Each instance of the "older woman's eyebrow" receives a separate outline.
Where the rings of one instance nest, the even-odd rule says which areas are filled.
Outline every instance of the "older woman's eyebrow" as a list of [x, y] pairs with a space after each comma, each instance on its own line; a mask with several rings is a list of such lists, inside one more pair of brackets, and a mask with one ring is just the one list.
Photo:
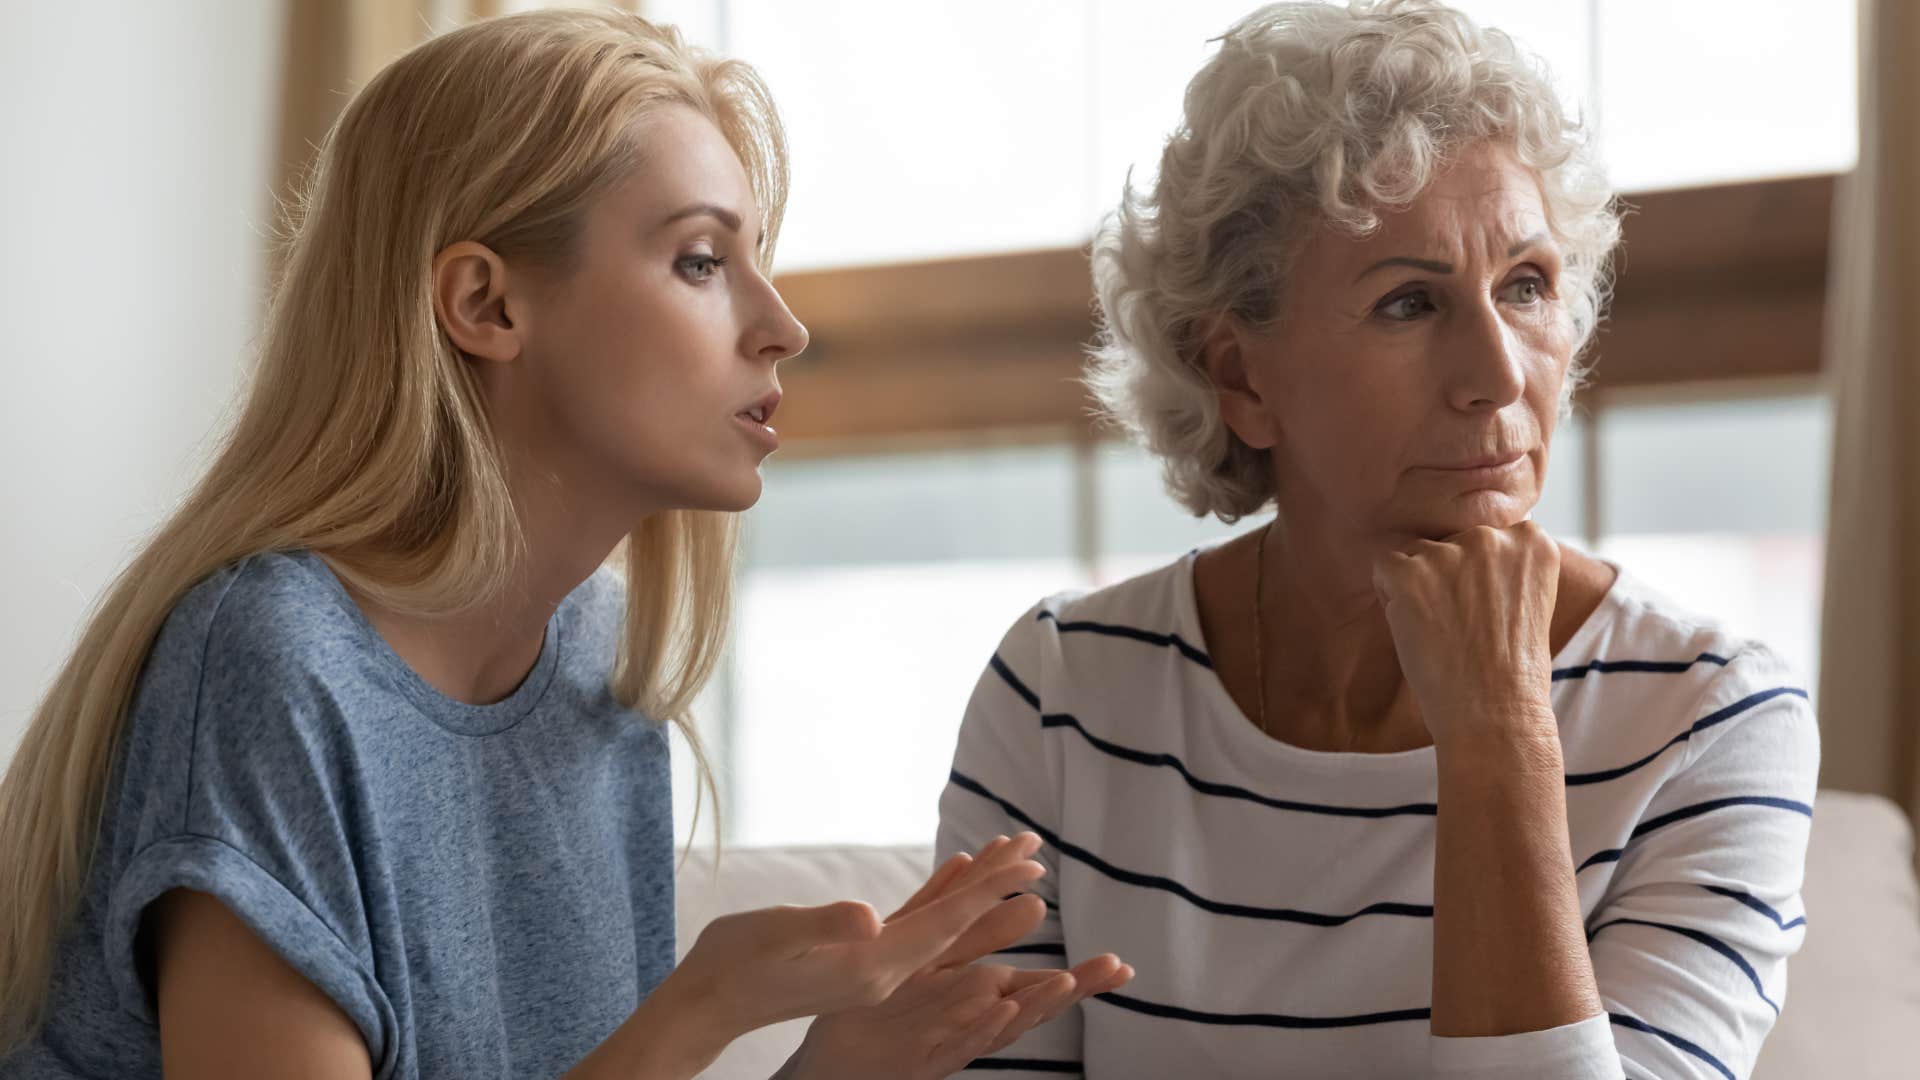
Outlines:
[[1356, 283], [1373, 273], [1381, 269], [1394, 266], [1406, 266], [1442, 275], [1453, 274], [1454, 268], [1450, 263], [1405, 256], [1395, 256], [1381, 260], [1365, 269], [1354, 279]]
[[[1394, 256], [1382, 260], [1366, 268], [1354, 279], [1355, 283], [1383, 268], [1395, 266], [1406, 266], [1441, 275], [1449, 275], [1455, 271], [1451, 263], [1405, 256]], [[1546, 232], [1537, 232], [1513, 244], [1508, 250], [1507, 257], [1515, 257], [1530, 248], [1547, 240]]]
[[1516, 257], [1529, 248], [1544, 243], [1548, 240], [1547, 232], [1537, 232], [1516, 242], [1507, 250], [1508, 257]]

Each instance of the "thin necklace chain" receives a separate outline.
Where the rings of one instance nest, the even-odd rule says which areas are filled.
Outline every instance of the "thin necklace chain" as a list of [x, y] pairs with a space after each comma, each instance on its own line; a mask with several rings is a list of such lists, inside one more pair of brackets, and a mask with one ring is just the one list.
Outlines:
[[1259, 728], [1263, 734], [1271, 734], [1267, 725], [1266, 695], [1265, 691], [1266, 671], [1263, 640], [1264, 634], [1263, 603], [1265, 558], [1264, 552], [1267, 536], [1274, 522], [1270, 521], [1261, 530], [1256, 541], [1256, 567], [1254, 599], [1256, 664], [1255, 680]]

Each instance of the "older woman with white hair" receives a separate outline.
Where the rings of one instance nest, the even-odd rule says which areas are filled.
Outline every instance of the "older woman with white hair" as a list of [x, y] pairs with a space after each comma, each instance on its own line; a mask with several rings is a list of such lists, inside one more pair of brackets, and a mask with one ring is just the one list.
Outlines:
[[1803, 687], [1767, 647], [1663, 600], [1620, 568], [1554, 541], [1530, 518], [1596, 322], [1619, 229], [1612, 196], [1577, 125], [1565, 117], [1543, 70], [1505, 36], [1432, 1], [1272, 4], [1235, 25], [1191, 84], [1151, 192], [1130, 192], [1092, 252], [1104, 332], [1089, 379], [1109, 411], [1163, 460], [1169, 491], [1189, 509], [1230, 522], [1274, 508], [1271, 522], [1107, 589], [1046, 598], [1007, 633], [970, 701], [941, 810], [941, 856], [1029, 827], [1045, 838], [1047, 921], [1011, 954], [1050, 964], [1114, 951], [1138, 969], [1132, 987], [1099, 996], [973, 1069], [1001, 1074], [1117, 1077], [1745, 1077], [1784, 999], [1786, 962], [1805, 934], [1799, 896], [1819, 752], [1815, 720]]

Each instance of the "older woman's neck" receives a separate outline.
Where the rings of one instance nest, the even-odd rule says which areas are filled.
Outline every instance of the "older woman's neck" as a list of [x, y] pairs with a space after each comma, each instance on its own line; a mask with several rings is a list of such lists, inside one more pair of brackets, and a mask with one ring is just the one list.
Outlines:
[[1320, 748], [1386, 750], [1425, 745], [1427, 739], [1407, 694], [1391, 632], [1372, 583], [1372, 550], [1347, 538], [1307, 534], [1277, 524], [1265, 547], [1263, 623], [1259, 630], [1266, 640], [1269, 728], [1285, 722], [1288, 741]]
[[[1262, 562], [1257, 531], [1202, 553], [1195, 562], [1193, 584], [1203, 636], [1217, 677], [1249, 721], [1279, 740], [1310, 750], [1382, 752], [1415, 748], [1430, 742], [1404, 685], [1390, 633], [1367, 576], [1357, 573], [1357, 564], [1330, 557], [1333, 545], [1304, 545], [1276, 529], [1269, 537]], [[1255, 582], [1261, 587], [1256, 621]]]
[[[1306, 534], [1276, 525], [1264, 545], [1264, 568], [1254, 561], [1262, 546], [1253, 534], [1220, 551], [1231, 557], [1218, 565], [1216, 580], [1238, 579], [1239, 594], [1250, 598], [1255, 581], [1261, 583], [1260, 624], [1253, 624], [1254, 604], [1243, 601], [1236, 607], [1216, 589], [1213, 622], [1205, 628], [1212, 643], [1216, 624], [1223, 634], [1259, 643], [1247, 652], [1265, 657], [1265, 730], [1276, 738], [1308, 749], [1383, 752], [1416, 748], [1432, 742], [1405, 680], [1385, 613], [1372, 586], [1373, 548], [1356, 538]], [[1612, 567], [1564, 545], [1548, 651], [1557, 655], [1601, 603], [1617, 576]], [[1261, 697], [1252, 672], [1232, 673], [1237, 657], [1229, 653], [1228, 672], [1221, 675], [1235, 699], [1258, 703]], [[1245, 693], [1236, 692], [1230, 674], [1240, 681]]]

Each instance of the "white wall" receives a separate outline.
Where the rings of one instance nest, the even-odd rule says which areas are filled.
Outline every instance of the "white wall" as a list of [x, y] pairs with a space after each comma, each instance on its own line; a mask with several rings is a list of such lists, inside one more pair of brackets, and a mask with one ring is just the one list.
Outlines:
[[0, 661], [0, 763], [5, 761], [91, 602], [142, 537], [186, 490], [246, 364], [263, 291], [283, 14], [282, 0], [92, 0], [0, 0], [0, 287]]

